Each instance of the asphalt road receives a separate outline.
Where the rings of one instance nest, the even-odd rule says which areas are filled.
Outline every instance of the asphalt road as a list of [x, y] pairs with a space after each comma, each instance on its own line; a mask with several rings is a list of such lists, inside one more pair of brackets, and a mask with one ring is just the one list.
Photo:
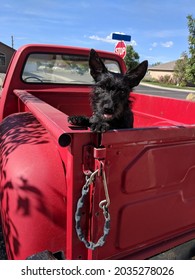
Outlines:
[[143, 85], [139, 85], [139, 86], [134, 88], [134, 92], [146, 94], [152, 95], [156, 95], [165, 97], [169, 97], [179, 99], [186, 99], [186, 97], [190, 92], [190, 90], [186, 92], [185, 91], [181, 91], [177, 90], [169, 89], [154, 87], [147, 86]]

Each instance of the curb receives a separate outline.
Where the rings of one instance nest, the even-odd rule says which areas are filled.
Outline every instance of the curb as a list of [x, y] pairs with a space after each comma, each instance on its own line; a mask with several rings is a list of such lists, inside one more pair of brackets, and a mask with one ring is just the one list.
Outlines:
[[187, 92], [190, 93], [190, 92], [195, 93], [195, 89], [183, 89], [171, 88], [154, 85], [151, 85], [147, 83], [141, 82], [140, 85], [149, 87], [161, 89], [173, 91]]

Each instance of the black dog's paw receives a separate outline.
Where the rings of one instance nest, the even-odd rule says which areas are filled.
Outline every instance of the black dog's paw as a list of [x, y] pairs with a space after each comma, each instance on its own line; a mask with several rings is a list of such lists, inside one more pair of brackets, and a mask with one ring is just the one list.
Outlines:
[[87, 126], [88, 128], [89, 124], [89, 118], [85, 116], [69, 116], [68, 118], [68, 122], [73, 125], [82, 126]]
[[70, 124], [77, 125], [79, 122], [79, 116], [70, 116], [68, 117], [68, 121]]
[[108, 123], [104, 122], [105, 123], [95, 123], [91, 124], [91, 131], [101, 133], [103, 133], [109, 130], [110, 126]]

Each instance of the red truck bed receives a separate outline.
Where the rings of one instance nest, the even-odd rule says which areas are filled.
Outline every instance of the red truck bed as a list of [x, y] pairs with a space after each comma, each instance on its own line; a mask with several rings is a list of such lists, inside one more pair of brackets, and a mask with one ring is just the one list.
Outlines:
[[[195, 116], [195, 103], [134, 93], [134, 99], [135, 129], [130, 129], [109, 131], [99, 136], [93, 134], [85, 129], [80, 129], [70, 126], [66, 127], [65, 115], [44, 102], [37, 102], [35, 97], [32, 103], [32, 97], [20, 94], [16, 91], [17, 95], [22, 99], [43, 125], [47, 127], [46, 117], [52, 118], [52, 109], [54, 115], [59, 114], [53, 125], [63, 129], [67, 132], [60, 131], [56, 139], [60, 139], [60, 135], [69, 135], [70, 145], [61, 151], [61, 155], [67, 169], [66, 175], [67, 179], [67, 227], [66, 231], [67, 241], [64, 249], [68, 259], [86, 258], [99, 259], [146, 258], [184, 242], [195, 237], [195, 211], [194, 207], [195, 195], [193, 184], [195, 177], [195, 126], [192, 124]], [[85, 183], [85, 177], [83, 173], [83, 166], [93, 170], [99, 168], [100, 161], [104, 163], [106, 178], [111, 202], [109, 208], [111, 219], [111, 229], [104, 246], [93, 251], [89, 250], [79, 241], [74, 228], [75, 223], [74, 218], [77, 202], [81, 194], [82, 187]], [[88, 228], [91, 239], [95, 241], [102, 235], [104, 224], [104, 219], [99, 208], [99, 203], [105, 196], [102, 181], [98, 178], [95, 182], [95, 194], [93, 194], [93, 206], [85, 205], [83, 212], [84, 229]], [[77, 104], [77, 96], [71, 101], [70, 95], [67, 95], [67, 104]], [[68, 106], [68, 114], [74, 113], [74, 106]], [[93, 218], [88, 217], [89, 210]], [[85, 108], [85, 101], [83, 97], [82, 102]], [[64, 116], [62, 124], [60, 116]], [[90, 163], [86, 158], [90, 156]], [[178, 110], [183, 114], [177, 114]], [[89, 229], [89, 219], [91, 225]], [[50, 132], [53, 133], [53, 127]]]

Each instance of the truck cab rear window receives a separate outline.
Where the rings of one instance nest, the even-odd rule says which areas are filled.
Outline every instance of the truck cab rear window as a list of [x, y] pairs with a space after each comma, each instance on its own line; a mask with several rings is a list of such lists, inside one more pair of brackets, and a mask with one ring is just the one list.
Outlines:
[[[22, 80], [27, 83], [37, 83], [66, 84], [93, 84], [94, 81], [90, 74], [88, 62], [88, 56], [84, 56], [52, 53], [33, 53], [28, 56], [22, 74]], [[120, 67], [117, 61], [107, 59], [103, 59], [105, 64], [109, 71], [119, 73], [121, 72]]]

